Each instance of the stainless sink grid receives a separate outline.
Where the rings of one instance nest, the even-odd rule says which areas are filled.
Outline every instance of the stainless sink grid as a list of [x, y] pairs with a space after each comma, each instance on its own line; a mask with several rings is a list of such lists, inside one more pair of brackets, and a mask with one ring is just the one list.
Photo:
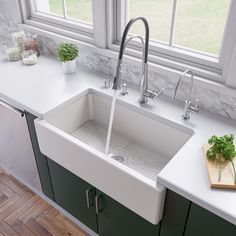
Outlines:
[[[169, 159], [163, 156], [153, 152], [144, 147], [138, 143], [137, 143], [135, 139], [126, 136], [118, 131], [113, 129], [111, 137], [110, 149], [109, 153], [114, 157], [120, 156], [124, 158], [119, 159], [123, 164], [131, 168], [152, 180], [155, 181], [158, 174], [164, 167], [167, 163]], [[89, 120], [81, 126], [75, 131], [71, 135], [90, 146], [91, 147], [104, 153], [107, 131], [107, 127], [104, 125], [94, 120]]]

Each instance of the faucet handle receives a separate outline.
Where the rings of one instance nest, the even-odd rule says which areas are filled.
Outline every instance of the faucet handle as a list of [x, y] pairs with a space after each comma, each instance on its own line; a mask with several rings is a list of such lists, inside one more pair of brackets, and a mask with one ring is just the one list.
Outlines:
[[110, 88], [110, 84], [111, 82], [109, 78], [105, 78], [104, 81], [104, 88], [106, 89]]
[[148, 97], [152, 99], [159, 97], [163, 92], [164, 90], [164, 88], [160, 89], [160, 90], [156, 92], [148, 89], [147, 91], [149, 95]]
[[195, 113], [199, 112], [198, 105], [198, 101], [200, 100], [196, 99], [195, 105], [193, 106], [191, 101], [190, 100], [186, 100], [185, 102], [184, 111], [182, 117], [184, 120], [188, 120], [190, 117], [190, 112], [195, 112]]
[[121, 90], [120, 94], [123, 96], [127, 95], [128, 93], [127, 89], [127, 85], [125, 82], [123, 85], [122, 83]]
[[159, 95], [160, 95], [164, 92], [165, 88], [161, 88], [157, 93], [157, 96], [155, 97], [159, 97]]
[[199, 101], [200, 100], [196, 99], [195, 104], [193, 107], [190, 102], [189, 110], [195, 112], [199, 112], [199, 110], [198, 105]]

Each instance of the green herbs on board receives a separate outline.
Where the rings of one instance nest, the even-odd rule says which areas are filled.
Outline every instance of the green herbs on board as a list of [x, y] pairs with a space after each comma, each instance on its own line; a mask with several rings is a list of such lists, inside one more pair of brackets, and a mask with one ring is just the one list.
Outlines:
[[60, 43], [57, 49], [57, 54], [59, 58], [62, 62], [71, 61], [78, 57], [79, 55], [79, 51], [78, 47], [74, 44], [66, 43]]
[[210, 138], [209, 138], [208, 142], [211, 146], [209, 150], [207, 152], [207, 156], [208, 160], [210, 160], [214, 161], [219, 164], [220, 168], [218, 181], [220, 182], [221, 181], [222, 173], [222, 169], [224, 164], [231, 163], [232, 167], [233, 167], [234, 177], [234, 184], [236, 184], [236, 173], [235, 166], [233, 161], [236, 155], [236, 152], [234, 142], [234, 136], [231, 134], [227, 135], [225, 135], [221, 137], [219, 136], [214, 135]]

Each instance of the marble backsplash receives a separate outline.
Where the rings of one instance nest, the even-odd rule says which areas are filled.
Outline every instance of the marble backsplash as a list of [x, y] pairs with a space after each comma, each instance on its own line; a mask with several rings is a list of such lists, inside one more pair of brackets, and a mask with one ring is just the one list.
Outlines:
[[0, 42], [2, 43], [10, 37], [12, 31], [16, 30], [18, 28], [17, 25], [19, 22], [19, 14], [14, 14], [14, 9], [11, 9], [9, 5], [11, 5], [8, 3], [13, 1], [12, 0], [10, 1], [4, 0], [0, 0]]
[[[231, 96], [199, 86], [194, 85], [193, 92], [193, 99], [198, 97], [200, 109], [204, 109], [224, 116], [236, 120], [236, 97]], [[113, 59], [84, 48], [80, 50], [79, 64], [80, 63], [94, 71], [102, 72], [113, 77], [115, 70], [117, 61]], [[17, 29], [17, 25], [19, 21], [19, 14], [14, 14], [12, 9], [9, 8], [9, 2], [5, 0], [0, 0], [0, 43], [10, 37], [10, 32]], [[172, 96], [176, 82], [176, 78], [171, 78], [163, 74], [149, 70], [149, 85], [151, 89], [156, 90], [161, 88], [165, 88], [164, 94], [168, 96]], [[140, 74], [141, 70], [140, 66], [137, 66], [124, 63], [123, 68], [122, 79], [130, 85], [133, 86], [138, 86], [140, 82]], [[57, 43], [52, 39], [39, 35], [38, 37], [41, 47], [42, 54], [50, 54], [55, 55]], [[184, 101], [188, 97], [189, 89], [189, 84], [186, 82], [181, 82], [177, 95], [177, 99]]]

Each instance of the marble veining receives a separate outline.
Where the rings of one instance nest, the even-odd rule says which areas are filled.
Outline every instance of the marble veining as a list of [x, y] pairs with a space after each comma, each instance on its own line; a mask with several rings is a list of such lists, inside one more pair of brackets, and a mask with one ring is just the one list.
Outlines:
[[5, 0], [0, 0], [0, 41], [1, 43], [10, 38], [11, 32], [18, 29], [17, 23], [18, 19], [12, 15], [10, 13], [9, 8]]
[[[236, 97], [229, 96], [203, 87], [194, 85], [193, 92], [193, 99], [198, 98], [199, 100], [199, 106], [203, 109], [219, 114], [232, 119], [236, 120]], [[113, 77], [116, 66], [116, 60], [86, 49], [81, 49], [80, 52], [79, 63], [80, 63], [94, 71], [102, 72]], [[10, 37], [10, 32], [18, 29], [17, 24], [17, 20], [9, 9], [9, 5], [4, 0], [0, 0], [0, 43], [1, 43]], [[150, 88], [154, 90], [165, 88], [164, 94], [171, 97], [176, 83], [176, 79], [168, 77], [168, 76], [149, 70], [149, 80]], [[138, 86], [140, 82], [141, 67], [139, 66], [129, 65], [124, 62], [123, 68], [122, 79], [131, 86]], [[42, 54], [50, 54], [55, 55], [57, 44], [54, 40], [41, 35], [38, 36], [41, 47]], [[187, 98], [189, 91], [188, 82], [182, 81], [178, 91], [177, 99], [183, 101]]]

